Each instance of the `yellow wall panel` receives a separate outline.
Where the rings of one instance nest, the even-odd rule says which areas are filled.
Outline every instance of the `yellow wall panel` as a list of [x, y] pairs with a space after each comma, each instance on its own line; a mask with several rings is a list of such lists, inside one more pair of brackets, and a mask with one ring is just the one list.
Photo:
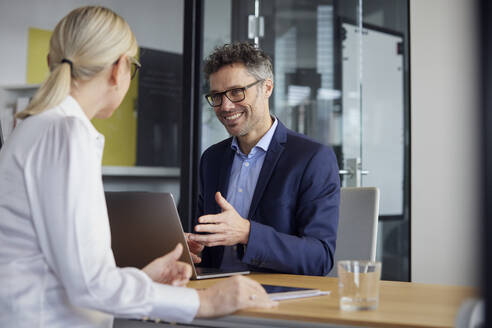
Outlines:
[[49, 70], [47, 62], [47, 57], [49, 50], [49, 42], [53, 31], [34, 28], [28, 28], [28, 45], [26, 79], [27, 84], [37, 84], [42, 82], [49, 76]]

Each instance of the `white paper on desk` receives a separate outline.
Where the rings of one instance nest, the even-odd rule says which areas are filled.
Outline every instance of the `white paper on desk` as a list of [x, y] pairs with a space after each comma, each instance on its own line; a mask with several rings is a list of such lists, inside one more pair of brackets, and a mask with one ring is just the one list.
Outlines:
[[267, 292], [271, 300], [275, 301], [291, 299], [299, 298], [312, 297], [317, 296], [326, 295], [330, 294], [330, 291], [322, 291], [315, 289], [295, 287], [284, 286], [268, 285], [262, 285]]

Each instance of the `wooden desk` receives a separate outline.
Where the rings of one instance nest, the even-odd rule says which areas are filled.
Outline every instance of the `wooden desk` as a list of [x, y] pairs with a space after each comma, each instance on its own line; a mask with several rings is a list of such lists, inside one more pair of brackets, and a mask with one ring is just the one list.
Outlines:
[[[465, 298], [477, 296], [477, 292], [473, 288], [401, 282], [382, 281], [380, 287], [380, 301], [378, 309], [374, 311], [346, 312], [340, 310], [338, 302], [338, 278], [302, 276], [279, 274], [251, 274], [250, 277], [261, 283], [279, 285], [316, 288], [323, 290], [330, 290], [332, 294], [325, 296], [281, 301], [279, 307], [272, 309], [250, 309], [237, 312], [233, 315], [211, 320], [196, 319], [193, 324], [208, 327], [336, 327], [344, 326], [387, 327], [454, 327], [454, 320], [460, 305]], [[191, 281], [188, 287], [201, 288], [209, 286], [217, 280]]]

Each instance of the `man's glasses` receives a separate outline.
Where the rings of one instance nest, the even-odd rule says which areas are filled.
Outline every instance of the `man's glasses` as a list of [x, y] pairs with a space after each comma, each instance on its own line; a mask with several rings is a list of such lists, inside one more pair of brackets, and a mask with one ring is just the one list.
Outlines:
[[264, 81], [264, 79], [261, 79], [243, 87], [230, 89], [225, 91], [204, 95], [210, 105], [213, 107], [217, 107], [222, 104], [222, 100], [224, 95], [232, 102], [234, 103], [242, 101], [245, 99], [245, 90], [255, 85], [260, 82]]
[[138, 60], [133, 57], [128, 57], [130, 61], [131, 65], [131, 79], [133, 80], [137, 73], [141, 68], [141, 64], [138, 61]]

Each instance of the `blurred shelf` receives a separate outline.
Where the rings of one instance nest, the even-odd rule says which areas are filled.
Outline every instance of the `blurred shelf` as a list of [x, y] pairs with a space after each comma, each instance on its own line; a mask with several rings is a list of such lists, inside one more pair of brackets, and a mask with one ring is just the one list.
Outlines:
[[131, 167], [123, 166], [102, 166], [102, 172], [103, 176], [114, 176], [137, 177], [152, 177], [175, 178], [180, 178], [180, 168], [174, 167], [155, 167], [135, 166]]
[[10, 85], [1, 85], [0, 88], [8, 91], [33, 91], [37, 90], [40, 86], [40, 84], [14, 84]]

